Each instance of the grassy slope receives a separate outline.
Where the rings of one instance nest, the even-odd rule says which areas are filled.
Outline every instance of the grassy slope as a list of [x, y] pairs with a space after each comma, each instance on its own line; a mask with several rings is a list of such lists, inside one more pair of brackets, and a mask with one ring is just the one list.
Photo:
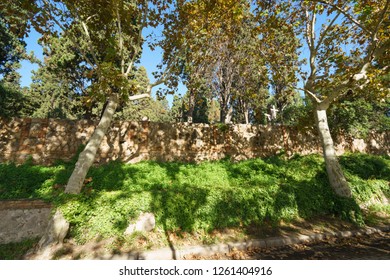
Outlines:
[[155, 213], [157, 220], [157, 227], [163, 232], [206, 232], [221, 228], [232, 227], [242, 227], [287, 221], [299, 218], [309, 218], [321, 215], [331, 215], [361, 222], [360, 212], [355, 201], [364, 202], [382, 192], [389, 197], [390, 165], [390, 158], [358, 154], [350, 154], [341, 157], [340, 161], [352, 186], [355, 200], [338, 199], [333, 195], [328, 185], [322, 157], [314, 155], [302, 157], [296, 156], [288, 160], [278, 157], [251, 160], [235, 163], [229, 161], [205, 162], [197, 165], [193, 164], [145, 162], [132, 165], [127, 165], [115, 162], [99, 167], [92, 168], [87, 176], [92, 179], [85, 185], [82, 196], [63, 196], [61, 185], [65, 184], [73, 168], [72, 164], [61, 164], [51, 167], [33, 166], [29, 164], [18, 166], [11, 164], [0, 165], [0, 199], [27, 198], [43, 198], [60, 206], [72, 225], [72, 234], [80, 243], [99, 236], [103, 238], [122, 235], [130, 219], [135, 218], [142, 212], [149, 211]]

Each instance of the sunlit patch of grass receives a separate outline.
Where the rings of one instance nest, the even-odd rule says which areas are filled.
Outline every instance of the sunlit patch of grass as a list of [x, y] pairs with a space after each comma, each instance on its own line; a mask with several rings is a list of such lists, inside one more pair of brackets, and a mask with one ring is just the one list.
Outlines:
[[341, 157], [340, 161], [353, 190], [354, 200], [342, 199], [335, 196], [329, 186], [322, 157], [317, 155], [301, 156], [297, 155], [288, 160], [281, 156], [262, 159], [255, 159], [234, 163], [228, 160], [205, 162], [198, 164], [146, 162], [130, 165], [114, 162], [101, 166], [91, 168], [87, 176], [90, 179], [79, 196], [64, 196], [58, 185], [64, 185], [73, 168], [72, 164], [63, 163], [50, 167], [33, 166], [29, 164], [18, 166], [11, 164], [0, 164], [0, 199], [25, 198], [41, 198], [55, 202], [61, 209], [71, 224], [71, 235], [81, 243], [96, 238], [121, 237], [128, 224], [142, 212], [152, 212], [156, 215], [157, 230], [164, 233], [175, 232], [202, 232], [206, 233], [225, 228], [248, 227], [267, 223], [276, 224], [282, 221], [291, 221], [298, 218], [308, 218], [320, 215], [336, 216], [360, 222], [362, 217], [357, 203], [365, 202], [378, 195], [389, 196], [390, 159], [385, 157], [357, 154], [349, 154]]

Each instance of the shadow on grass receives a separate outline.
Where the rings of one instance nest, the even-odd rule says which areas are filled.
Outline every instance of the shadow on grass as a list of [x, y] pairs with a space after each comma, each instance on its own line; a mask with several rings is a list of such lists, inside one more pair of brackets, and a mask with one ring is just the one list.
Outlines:
[[208, 190], [200, 188], [193, 184], [179, 184], [175, 181], [180, 173], [180, 164], [176, 163], [168, 164], [150, 162], [134, 165], [124, 165], [118, 162], [113, 162], [104, 166], [91, 168], [88, 177], [92, 178], [84, 187], [82, 196], [69, 197], [64, 200], [61, 209], [67, 219], [75, 226], [71, 228], [71, 235], [80, 237], [79, 241], [83, 242], [100, 235], [106, 237], [122, 235], [131, 220], [135, 220], [141, 212], [153, 212], [156, 216], [157, 224], [163, 229], [167, 241], [175, 258], [175, 248], [169, 234], [175, 231], [184, 231], [191, 232], [198, 218], [195, 213], [207, 202]]
[[168, 189], [158, 185], [156, 185], [151, 192], [152, 196], [151, 205], [150, 204], [151, 210], [157, 217], [158, 223], [162, 225], [167, 242], [172, 252], [172, 258], [177, 260], [176, 251], [174, 244], [170, 238], [170, 231], [177, 231], [192, 232], [198, 218], [196, 214], [199, 209], [206, 204], [207, 200], [208, 192], [207, 190], [190, 185], [185, 185], [178, 188], [174, 188]]
[[[239, 196], [235, 195], [234, 201], [229, 205], [235, 205], [238, 209], [235, 213], [239, 215], [243, 224], [253, 228], [265, 223], [277, 226], [282, 221], [291, 221], [298, 218], [308, 218], [321, 215], [337, 216], [352, 222], [362, 224], [362, 214], [357, 202], [353, 199], [348, 199], [337, 197], [333, 192], [329, 186], [324, 165], [318, 158], [309, 156], [305, 158], [297, 157], [295, 160], [285, 161], [278, 158], [271, 158], [263, 160], [248, 161], [242, 165], [226, 165], [228, 173], [231, 179], [237, 179], [237, 175], [246, 177], [245, 186], [240, 186], [248, 193], [252, 192], [252, 196], [239, 201]], [[226, 201], [221, 201], [220, 204], [224, 205]], [[256, 174], [250, 173], [256, 169]], [[261, 178], [257, 178], [259, 173], [261, 173]], [[297, 172], [291, 172], [296, 168]]]
[[12, 163], [7, 164], [0, 164], [0, 199], [18, 199], [22, 198], [39, 199], [51, 200], [51, 188], [55, 177], [58, 170], [54, 168], [38, 166], [34, 166], [28, 163], [21, 165], [16, 165]]
[[38, 243], [38, 239], [30, 239], [21, 242], [15, 243], [4, 244], [0, 244], [0, 260], [22, 260], [24, 255]]
[[[131, 165], [113, 162], [103, 166], [91, 168], [87, 176], [92, 179], [84, 185], [82, 195], [63, 197], [58, 201], [64, 214], [71, 223], [71, 234], [83, 242], [99, 236], [105, 238], [121, 236], [130, 222], [135, 220], [141, 212], [154, 212], [158, 227], [162, 229], [166, 240], [172, 251], [172, 257], [177, 257], [174, 242], [169, 235], [173, 232], [210, 232], [214, 230], [235, 227], [245, 229], [252, 234], [257, 234], [255, 229], [265, 224], [278, 225], [282, 221], [291, 221], [297, 218], [309, 218], [320, 215], [339, 216], [356, 222], [359, 218], [359, 208], [355, 201], [338, 198], [334, 195], [329, 187], [323, 163], [320, 156], [296, 157], [290, 160], [275, 157], [263, 160], [259, 159], [236, 163], [222, 161], [213, 163], [193, 164], [147, 162]], [[73, 164], [60, 164], [44, 172], [32, 166], [27, 166], [15, 172], [30, 174], [27, 178], [36, 177], [38, 190], [50, 179], [50, 188], [55, 184], [65, 184], [73, 169]], [[383, 172], [387, 171], [388, 165], [387, 161], [364, 159], [380, 168]], [[362, 173], [360, 165], [354, 165], [346, 158], [344, 164], [357, 174]], [[387, 178], [385, 173], [379, 173], [378, 177]]]
[[360, 177], [360, 178], [365, 180], [370, 179], [376, 178], [377, 179], [390, 180], [390, 157], [381, 157], [364, 154], [358, 153], [341, 156], [339, 160], [342, 166], [349, 172]]

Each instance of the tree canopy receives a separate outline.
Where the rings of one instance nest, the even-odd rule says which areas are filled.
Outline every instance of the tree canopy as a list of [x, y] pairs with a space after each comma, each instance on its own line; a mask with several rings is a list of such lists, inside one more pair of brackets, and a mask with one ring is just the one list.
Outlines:
[[[358, 137], [363, 137], [371, 127], [389, 128], [389, 67], [390, 51], [389, 20], [390, 0], [318, 0], [314, 1], [296, 0], [249, 1], [245, 0], [69, 0], [7, 0], [0, 3], [0, 117], [24, 116], [66, 118], [86, 118], [99, 120], [96, 128], [77, 161], [65, 189], [66, 193], [79, 194], [88, 171], [92, 164], [101, 142], [113, 119], [135, 119], [146, 118], [153, 121], [215, 122], [219, 117], [219, 122], [255, 123], [277, 125], [299, 125], [303, 122], [317, 128], [319, 140], [322, 144], [325, 164], [330, 186], [336, 194], [347, 199], [351, 197], [351, 189], [338, 162], [330, 129], [343, 129]], [[39, 62], [39, 69], [34, 72], [32, 86], [21, 89], [18, 70], [22, 58], [37, 62], [34, 56], [26, 54], [24, 39], [32, 28], [41, 34], [40, 43], [44, 50], [44, 60]], [[159, 71], [154, 73], [156, 81], [151, 84], [145, 68], [138, 64], [145, 42], [152, 48], [160, 47], [163, 53]], [[163, 95], [156, 99], [151, 99], [151, 89], [163, 83], [169, 88], [165, 92], [175, 92], [180, 81], [186, 85], [187, 91], [183, 97], [176, 96], [171, 109]], [[62, 233], [52, 236], [54, 229], [49, 230], [39, 244], [43, 248], [68, 231], [65, 225]], [[157, 39], [151, 41], [142, 34], [147, 27], [162, 30]], [[52, 224], [65, 221], [58, 209]]]

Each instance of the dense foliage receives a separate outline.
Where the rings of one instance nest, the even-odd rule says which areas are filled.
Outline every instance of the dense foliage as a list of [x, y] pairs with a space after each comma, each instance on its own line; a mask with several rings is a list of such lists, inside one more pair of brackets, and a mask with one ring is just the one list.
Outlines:
[[[74, 166], [62, 163], [51, 167], [34, 166], [28, 163], [18, 166], [11, 164], [0, 164], [0, 199], [23, 198], [41, 198], [53, 202], [61, 208], [72, 226], [72, 236], [82, 242], [98, 237], [121, 236], [130, 220], [134, 219], [142, 212], [151, 211], [156, 215], [158, 228], [167, 231], [181, 231], [185, 232], [208, 231], [219, 228], [255, 225], [259, 225], [266, 221], [276, 224], [282, 221], [294, 220], [299, 217], [308, 218], [320, 215], [333, 215], [362, 223], [360, 210], [355, 201], [336, 197], [328, 187], [321, 157], [314, 155], [302, 157], [298, 155], [288, 161], [280, 157], [274, 157], [262, 160], [257, 159], [234, 163], [227, 160], [215, 162], [208, 162], [197, 164], [144, 162], [132, 165], [127, 165], [115, 162], [99, 167], [92, 168], [88, 174], [88, 180], [84, 186], [82, 196], [64, 196], [62, 188]], [[389, 183], [390, 177], [390, 159], [386, 157], [372, 156], [361, 154], [350, 154], [342, 157], [341, 162], [349, 180], [353, 186], [354, 199], [359, 202], [366, 202], [382, 193], [390, 195]]]
[[[389, 23], [390, 0], [253, 1], [157, 0], [4, 0], [0, 4], [0, 116], [9, 117], [75, 118], [100, 119], [98, 124], [75, 165], [60, 165], [49, 168], [7, 165], [1, 165], [2, 178], [22, 167], [21, 178], [12, 182], [12, 191], [8, 191], [6, 185], [1, 185], [0, 196], [17, 197], [22, 194], [52, 200], [55, 193], [63, 214], [72, 222], [75, 236], [82, 241], [98, 235], [108, 236], [122, 231], [128, 219], [145, 210], [156, 212], [160, 227], [169, 230], [191, 231], [260, 223], [265, 220], [276, 221], [324, 213], [342, 215], [356, 221], [360, 219], [359, 208], [353, 199], [365, 200], [380, 189], [388, 194], [388, 185], [382, 181], [362, 178], [343, 170], [337, 159], [331, 132], [340, 129], [355, 137], [365, 137], [373, 128], [382, 131], [389, 129]], [[319, 157], [313, 156], [284, 161], [279, 158], [250, 161], [233, 165], [229, 161], [191, 165], [146, 163], [130, 166], [115, 163], [89, 171], [105, 134], [114, 118], [135, 120], [204, 122], [239, 123], [308, 126], [316, 127], [323, 150], [324, 165]], [[145, 46], [162, 49], [162, 61], [154, 75], [155, 81], [151, 83], [139, 61]], [[33, 27], [40, 35], [39, 41], [44, 51], [43, 62], [25, 53], [24, 39]], [[21, 89], [18, 71], [22, 58], [39, 64], [39, 68], [33, 75], [32, 86]], [[175, 92], [179, 82], [185, 83], [188, 91], [183, 97], [176, 97], [171, 107], [160, 93]], [[167, 90], [158, 91], [158, 99], [151, 98], [152, 88], [165, 83]], [[154, 29], [159, 34], [143, 37], [146, 29]], [[71, 197], [61, 195], [61, 185], [65, 185], [65, 193], [82, 195]], [[92, 180], [83, 188], [88, 171]], [[388, 170], [388, 159], [382, 159], [384, 168]]]
[[[159, 17], [163, 28], [161, 40], [153, 41], [152, 47], [160, 46], [164, 50], [161, 68], [167, 73], [158, 72], [153, 73], [172, 89], [181, 81], [187, 86], [188, 91], [184, 97], [176, 97], [172, 106], [156, 98], [148, 101], [130, 102], [122, 100], [116, 118], [138, 120], [146, 117], [151, 121], [170, 122], [191, 120], [195, 122], [226, 122], [268, 124], [272, 108], [277, 108], [277, 113], [272, 123], [303, 126], [312, 125], [313, 103], [309, 98], [303, 99], [296, 89], [299, 74], [307, 78], [307, 61], [302, 60], [302, 43], [306, 41], [300, 34], [303, 30], [305, 22], [312, 19], [317, 12], [318, 21], [327, 19], [330, 27], [317, 39], [318, 46], [315, 55], [321, 55], [318, 71], [328, 75], [330, 81], [336, 81], [334, 74], [345, 76], [354, 63], [360, 63], [362, 52], [347, 53], [337, 48], [336, 39], [341, 36], [350, 37], [348, 43], [368, 41], [367, 33], [380, 15], [380, 10], [370, 9], [371, 1], [364, 1], [355, 7], [355, 11], [349, 10], [348, 1], [344, 12], [340, 12], [341, 3], [325, 1], [315, 6], [293, 1], [291, 5], [276, 1], [273, 8], [265, 2], [250, 6], [248, 1], [150, 1], [157, 6], [149, 13], [151, 26], [156, 25]], [[110, 62], [120, 63], [120, 59], [114, 58], [113, 54], [124, 55], [116, 41], [103, 43], [101, 25], [115, 17], [116, 1], [98, 2], [104, 12], [91, 18], [95, 26], [88, 25], [90, 36], [83, 36], [84, 15], [81, 15], [80, 26], [70, 21], [74, 11], [70, 8], [65, 11], [47, 1], [29, 1], [20, 0], [2, 4], [0, 16], [0, 76], [2, 76], [1, 105], [0, 115], [10, 117], [17, 116], [79, 119], [80, 118], [95, 119], [100, 118], [104, 103], [99, 92], [90, 92]], [[354, 137], [363, 137], [372, 129], [388, 130], [388, 74], [382, 71], [388, 61], [388, 51], [375, 58], [375, 71], [369, 77], [371, 84], [358, 98], [345, 100], [341, 97], [341, 104], [332, 106], [330, 110], [330, 129], [342, 129]], [[32, 27], [43, 33], [39, 41], [44, 51], [44, 60], [40, 62], [33, 56], [26, 56], [24, 37]], [[17, 72], [20, 59], [28, 59], [39, 64], [39, 68], [34, 74], [31, 86], [22, 90]], [[130, 75], [126, 86], [134, 92], [145, 93], [150, 83], [144, 67], [134, 64], [134, 73]], [[388, 22], [384, 21], [382, 26], [378, 26], [378, 39], [386, 45], [387, 34], [383, 28]], [[50, 19], [45, 9], [64, 14], [64, 20]], [[126, 52], [138, 58], [141, 54], [139, 47], [128, 45]], [[129, 7], [147, 7], [146, 1], [129, 1]], [[340, 27], [341, 21], [350, 24], [351, 20], [358, 25], [347, 31]], [[334, 22], [330, 14], [325, 16], [326, 9], [341, 13]], [[333, 85], [322, 79], [318, 86], [333, 89]], [[331, 66], [340, 68], [336, 74], [327, 70]], [[300, 14], [305, 11], [314, 14], [311, 19]], [[99, 71], [93, 70], [89, 62], [99, 65]], [[61, 1], [70, 7], [74, 6], [74, 1]], [[105, 78], [114, 77], [113, 73], [104, 72]], [[122, 18], [123, 23], [130, 23], [132, 18]], [[90, 10], [81, 5], [86, 17]], [[113, 34], [117, 34], [116, 26], [111, 26]], [[100, 51], [109, 55], [98, 55]], [[374, 102], [372, 96], [379, 96]], [[348, 64], [342, 63], [344, 57]], [[28, 21], [35, 14], [34, 20]]]

